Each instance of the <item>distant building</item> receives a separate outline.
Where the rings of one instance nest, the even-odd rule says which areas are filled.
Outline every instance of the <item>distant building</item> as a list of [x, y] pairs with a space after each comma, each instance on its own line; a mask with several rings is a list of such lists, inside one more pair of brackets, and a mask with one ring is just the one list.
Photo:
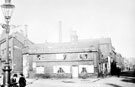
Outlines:
[[130, 63], [128, 59], [126, 58], [124, 58], [124, 71], [128, 71], [130, 67]]
[[116, 60], [117, 66], [121, 68], [123, 71], [124, 67], [124, 59], [120, 53], [117, 53], [116, 56]]
[[73, 30], [72, 29], [70, 36], [70, 42], [77, 42], [78, 40], [78, 38], [77, 31]]
[[114, 49], [111, 42], [111, 38], [100, 38], [102, 39], [98, 39], [99, 43], [100, 55], [101, 55], [99, 64], [100, 70], [99, 74], [100, 73], [105, 74], [105, 75], [110, 74], [111, 68], [111, 63], [114, 58], [112, 55], [112, 53]]

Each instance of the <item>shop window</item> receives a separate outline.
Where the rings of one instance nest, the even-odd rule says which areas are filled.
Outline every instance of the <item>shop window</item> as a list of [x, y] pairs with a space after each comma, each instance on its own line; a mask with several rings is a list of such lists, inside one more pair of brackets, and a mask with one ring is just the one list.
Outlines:
[[58, 71], [56, 72], [59, 73], [64, 73], [64, 70], [60, 67]]
[[57, 72], [62, 73], [71, 73], [70, 66], [53, 66], [53, 73], [59, 73]]
[[36, 73], [39, 74], [44, 74], [44, 67], [42, 66], [37, 66], [36, 69]]
[[81, 73], [87, 73], [87, 71], [85, 67], [82, 67], [82, 69]]

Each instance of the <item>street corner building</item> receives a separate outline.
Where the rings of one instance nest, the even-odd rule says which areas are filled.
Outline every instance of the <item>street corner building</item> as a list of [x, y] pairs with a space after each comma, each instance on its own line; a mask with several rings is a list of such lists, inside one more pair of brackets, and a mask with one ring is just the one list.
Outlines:
[[25, 76], [30, 78], [34, 77], [49, 78], [87, 78], [95, 76], [97, 77], [101, 71], [106, 73], [110, 73], [111, 55], [110, 54], [112, 53], [113, 49], [110, 38], [100, 38], [102, 39], [86, 40], [80, 40], [68, 42], [52, 43], [46, 42], [42, 44], [34, 44], [29, 46], [24, 49], [23, 50], [23, 72]]
[[[26, 36], [23, 34], [21, 33], [23, 32], [13, 31], [15, 32], [11, 32], [11, 34], [9, 36], [9, 64], [11, 68], [12, 69], [11, 74], [18, 73], [23, 73], [23, 66], [22, 68], [23, 64], [23, 61], [22, 50], [26, 45], [27, 43], [27, 45], [30, 44], [34, 44], [29, 40], [28, 40]], [[4, 68], [6, 60], [6, 37], [5, 32], [4, 30], [0, 36], [0, 75], [4, 74], [3, 73], [3, 70], [2, 69]]]

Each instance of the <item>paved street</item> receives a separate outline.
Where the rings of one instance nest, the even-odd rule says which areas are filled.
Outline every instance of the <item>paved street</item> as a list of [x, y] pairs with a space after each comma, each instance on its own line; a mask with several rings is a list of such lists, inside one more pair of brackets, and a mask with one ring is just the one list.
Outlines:
[[100, 78], [85, 79], [43, 79], [33, 80], [33, 82], [31, 78], [31, 80], [29, 79], [28, 78], [28, 83], [27, 87], [135, 87], [135, 83], [132, 77], [119, 77], [121, 78], [113, 77], [109, 77], [105, 78], [101, 78], [99, 79]]

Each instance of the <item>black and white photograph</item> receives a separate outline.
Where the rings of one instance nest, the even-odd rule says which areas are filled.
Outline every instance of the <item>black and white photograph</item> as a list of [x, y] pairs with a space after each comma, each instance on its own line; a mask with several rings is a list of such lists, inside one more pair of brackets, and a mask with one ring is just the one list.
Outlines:
[[135, 0], [0, 0], [0, 87], [135, 87]]

